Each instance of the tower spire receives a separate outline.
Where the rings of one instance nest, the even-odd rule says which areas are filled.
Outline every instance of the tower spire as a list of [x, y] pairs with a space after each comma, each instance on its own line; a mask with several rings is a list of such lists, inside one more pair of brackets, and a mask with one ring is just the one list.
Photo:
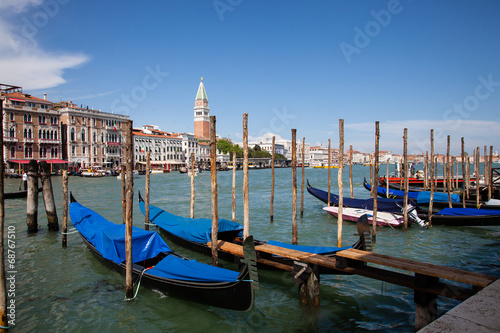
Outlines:
[[209, 127], [210, 123], [209, 114], [208, 99], [203, 82], [203, 77], [201, 77], [200, 82], [195, 101], [194, 114], [194, 120], [195, 136], [203, 139], [208, 140], [210, 136], [209, 133]]

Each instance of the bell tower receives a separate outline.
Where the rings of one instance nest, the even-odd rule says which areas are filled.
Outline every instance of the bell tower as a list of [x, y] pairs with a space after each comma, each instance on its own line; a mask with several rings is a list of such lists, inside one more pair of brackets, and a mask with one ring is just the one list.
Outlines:
[[209, 111], [207, 94], [206, 93], [203, 82], [203, 76], [201, 79], [195, 101], [194, 114], [194, 134], [195, 136], [205, 140], [209, 140], [210, 136], [209, 132], [210, 124]]

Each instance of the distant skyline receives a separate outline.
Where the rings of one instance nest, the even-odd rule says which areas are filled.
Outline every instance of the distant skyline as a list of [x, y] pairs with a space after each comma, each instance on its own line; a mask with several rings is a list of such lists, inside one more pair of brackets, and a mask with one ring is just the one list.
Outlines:
[[451, 135], [452, 154], [460, 154], [461, 137], [465, 138], [466, 151], [470, 153], [475, 147], [492, 146], [498, 151], [500, 136], [500, 1], [434, 1], [422, 0], [355, 1], [321, 0], [312, 2], [243, 0], [183, 1], [116, 2], [57, 0], [5, 0], [0, 3], [0, 10], [10, 14], [0, 17], [0, 83], [22, 86], [25, 92], [57, 102], [63, 100], [105, 111], [129, 115], [137, 128], [147, 124], [158, 125], [163, 131], [194, 132], [193, 108], [200, 77], [204, 78], [211, 114], [216, 116], [218, 134], [241, 142], [243, 113], [249, 113], [249, 137], [256, 139], [269, 131], [290, 141], [292, 128], [297, 129], [297, 140], [304, 138], [312, 146], [332, 142], [332, 147], [339, 147], [338, 119], [344, 119], [345, 147], [365, 152], [374, 151], [375, 121], [380, 121], [380, 149], [400, 154], [403, 147], [403, 129], [408, 127], [408, 152], [414, 154], [430, 149], [430, 128], [435, 130], [435, 151], [446, 153], [446, 136]]

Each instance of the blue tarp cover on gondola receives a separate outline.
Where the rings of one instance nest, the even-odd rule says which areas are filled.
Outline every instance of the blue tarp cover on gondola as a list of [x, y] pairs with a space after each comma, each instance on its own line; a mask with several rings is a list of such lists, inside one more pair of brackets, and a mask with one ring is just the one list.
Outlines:
[[[408, 198], [412, 199], [417, 201], [417, 204], [428, 204], [430, 201], [430, 191], [419, 191], [421, 192], [408, 191]], [[434, 192], [433, 202], [448, 202], [448, 194], [440, 192]], [[389, 197], [393, 196], [400, 197], [404, 197], [404, 191], [389, 188]], [[452, 193], [451, 198], [452, 202], [460, 202], [460, 196], [456, 193]], [[377, 188], [377, 192], [385, 196], [387, 192], [387, 188], [378, 186]], [[365, 186], [369, 191], [371, 189], [371, 185], [366, 183]]]
[[[420, 192], [415, 192], [418, 193], [417, 198], [417, 203], [420, 204], [426, 204], [430, 202], [430, 191], [424, 191]], [[433, 202], [447, 202], [449, 201], [448, 194], [446, 193], [438, 192], [434, 192], [433, 198]], [[456, 193], [453, 193], [449, 196], [451, 196], [451, 201], [454, 202], [460, 202], [460, 195]]]
[[[194, 219], [178, 216], [167, 212], [157, 207], [150, 205], [150, 210], [149, 214], [151, 222], [172, 234], [184, 239], [201, 244], [205, 244], [211, 240], [212, 219], [200, 218]], [[224, 219], [219, 219], [219, 233], [230, 231], [239, 231], [242, 233], [243, 229], [243, 225]], [[145, 205], [142, 200], [139, 205], [142, 212], [145, 213]]]
[[459, 216], [474, 216], [495, 215], [500, 215], [500, 210], [485, 209], [467, 208], [445, 208], [434, 215], [438, 215]]
[[[116, 225], [95, 212], [83, 206], [77, 202], [72, 202], [69, 207], [71, 220], [76, 229], [99, 251], [103, 257], [119, 264], [125, 261], [125, 224]], [[152, 258], [163, 252], [170, 252], [171, 250], [158, 233], [133, 227], [132, 234], [132, 254], [133, 262], [137, 262]]]
[[[403, 205], [403, 199], [396, 199], [378, 198], [378, 211], [388, 212], [393, 213], [401, 213]], [[345, 207], [356, 208], [360, 208], [369, 210], [373, 210], [373, 199], [361, 199], [349, 198], [343, 197], [343, 204]], [[326, 203], [328, 200], [327, 196], [328, 192], [309, 186], [308, 191], [314, 196]], [[331, 193], [330, 196], [330, 200], [334, 205], [338, 205], [339, 200], [339, 196], [335, 194]], [[409, 199], [409, 204], [414, 204]]]
[[311, 246], [291, 245], [293, 244], [284, 243], [276, 241], [271, 240], [266, 243], [269, 245], [277, 246], [298, 251], [316, 254], [321, 254], [332, 253], [347, 249], [352, 248], [352, 246], [342, 247], [329, 247]]
[[170, 279], [203, 282], [234, 282], [238, 281], [239, 272], [229, 270], [200, 263], [195, 260], [185, 260], [181, 258], [169, 255], [146, 273]]

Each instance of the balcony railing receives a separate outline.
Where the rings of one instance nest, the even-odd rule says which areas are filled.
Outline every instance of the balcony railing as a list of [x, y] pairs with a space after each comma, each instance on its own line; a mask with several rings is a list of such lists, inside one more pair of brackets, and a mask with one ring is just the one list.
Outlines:
[[17, 142], [19, 141], [17, 137], [5, 137], [5, 135], [3, 139], [5, 143], [6, 142]]

